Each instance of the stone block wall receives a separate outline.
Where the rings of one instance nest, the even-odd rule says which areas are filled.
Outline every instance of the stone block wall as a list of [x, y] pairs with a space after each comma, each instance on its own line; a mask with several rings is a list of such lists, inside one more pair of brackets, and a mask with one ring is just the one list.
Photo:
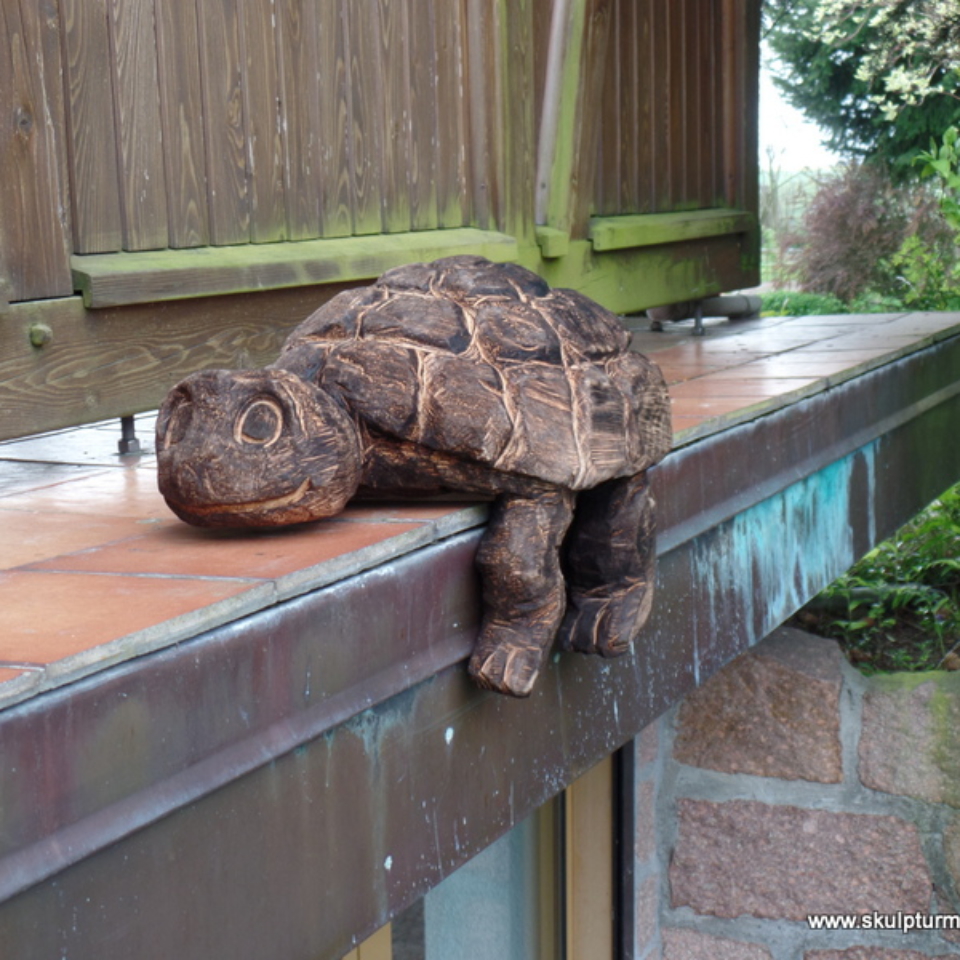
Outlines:
[[[637, 960], [914, 960], [960, 956], [960, 929], [946, 929], [960, 912], [960, 672], [865, 678], [848, 665], [835, 642], [784, 627], [732, 663], [644, 733], [636, 743]], [[850, 917], [851, 929], [812, 929], [808, 916]]]

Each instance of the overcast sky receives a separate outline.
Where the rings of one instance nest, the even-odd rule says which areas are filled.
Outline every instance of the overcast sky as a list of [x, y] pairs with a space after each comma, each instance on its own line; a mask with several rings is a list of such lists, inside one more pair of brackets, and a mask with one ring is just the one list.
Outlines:
[[760, 89], [760, 112], [759, 133], [761, 166], [767, 166], [767, 148], [773, 148], [780, 169], [786, 172], [795, 172], [806, 168], [819, 169], [833, 166], [838, 159], [821, 145], [822, 135], [818, 127], [806, 120], [801, 113], [785, 102], [774, 84], [766, 67], [766, 56], [761, 70]]

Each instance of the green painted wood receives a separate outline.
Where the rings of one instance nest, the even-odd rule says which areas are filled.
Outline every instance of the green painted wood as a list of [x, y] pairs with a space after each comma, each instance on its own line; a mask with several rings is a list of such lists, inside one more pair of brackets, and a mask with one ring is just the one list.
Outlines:
[[652, 214], [594, 218], [591, 220], [590, 237], [595, 251], [608, 251], [672, 243], [688, 240], [727, 235], [749, 233], [755, 226], [755, 217], [746, 211], [725, 209], [712, 209], [665, 214]]
[[[757, 264], [750, 235], [738, 234], [684, 241], [668, 245], [596, 253], [589, 240], [572, 240], [565, 255], [549, 259], [536, 243], [519, 244], [505, 235], [465, 229], [407, 235], [245, 246], [239, 249], [248, 255], [270, 251], [277, 263], [260, 265], [262, 280], [284, 265], [297, 282], [293, 287], [207, 299], [169, 299], [87, 310], [80, 296], [9, 305], [0, 324], [0, 440], [153, 409], [176, 381], [202, 367], [256, 367], [274, 360], [288, 331], [322, 303], [347, 286], [357, 286], [395, 264], [460, 252], [484, 253], [497, 260], [514, 260], [541, 274], [553, 286], [579, 289], [619, 315], [757, 284]], [[175, 271], [170, 250], [152, 255], [167, 263], [166, 273], [152, 277], [142, 269], [151, 254], [127, 254], [81, 259], [130, 264], [127, 274], [114, 279], [124, 291], [152, 286], [170, 291], [191, 282], [192, 265], [221, 256], [220, 273], [209, 270], [207, 280], [249, 280], [258, 276], [254, 265], [225, 265], [223, 256], [238, 256], [237, 248], [185, 251]], [[327, 250], [327, 259], [295, 263], [293, 250]], [[339, 274], [330, 281], [309, 281], [307, 271], [321, 272]]]
[[547, 226], [537, 226], [535, 234], [542, 256], [546, 259], [552, 259], [565, 256], [569, 252], [570, 238], [567, 232]]
[[542, 275], [552, 286], [577, 289], [619, 315], [637, 313], [649, 307], [711, 296], [726, 291], [750, 287], [759, 282], [756, 262], [753, 256], [749, 235], [736, 234], [681, 241], [670, 245], [638, 247], [597, 254], [588, 240], [570, 240], [568, 255], [554, 259], [547, 259], [538, 247], [522, 248], [520, 262]]
[[497, 262], [517, 259], [517, 241], [504, 234], [470, 228], [281, 243], [93, 255], [71, 258], [75, 288], [83, 294], [85, 307], [95, 308], [311, 285], [373, 278], [393, 266], [462, 253], [477, 253]]

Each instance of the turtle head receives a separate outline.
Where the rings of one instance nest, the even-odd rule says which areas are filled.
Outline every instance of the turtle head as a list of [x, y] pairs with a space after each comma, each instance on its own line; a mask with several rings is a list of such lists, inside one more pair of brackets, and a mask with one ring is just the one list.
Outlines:
[[208, 370], [193, 374], [171, 390], [159, 411], [156, 429], [159, 489], [170, 507], [181, 519], [199, 526], [276, 526], [314, 520], [337, 514], [358, 488], [361, 471], [361, 447], [357, 428], [347, 413], [323, 391], [287, 370], [271, 368], [253, 371]]

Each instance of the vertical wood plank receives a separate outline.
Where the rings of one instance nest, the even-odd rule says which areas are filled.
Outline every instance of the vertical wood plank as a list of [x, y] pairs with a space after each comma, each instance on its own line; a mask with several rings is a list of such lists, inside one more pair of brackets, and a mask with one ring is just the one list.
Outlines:
[[669, 95], [669, 7], [653, 0], [650, 5], [651, 28], [649, 53], [648, 96], [650, 105], [652, 158], [651, 197], [651, 212], [659, 212], [670, 209], [670, 167], [671, 157], [669, 149], [669, 113], [671, 102]]
[[464, 45], [462, 0], [446, 0], [435, 8], [435, 25], [437, 120], [437, 163], [435, 176], [437, 188], [437, 219], [439, 227], [452, 227], [470, 223], [471, 211], [466, 183], [466, 106], [463, 80], [464, 66]]
[[714, 91], [719, 85], [716, 81], [714, 52], [715, 22], [716, 5], [714, 0], [700, 0], [700, 53], [698, 58], [701, 64], [699, 75], [700, 126], [702, 141], [700, 152], [700, 170], [698, 192], [703, 207], [716, 206], [716, 192], [714, 184], [716, 163], [717, 130], [715, 113], [713, 105]]
[[723, 0], [713, 0], [713, 77], [711, 107], [713, 114], [714, 144], [714, 178], [713, 189], [716, 205], [721, 206], [725, 203], [725, 164], [724, 147], [725, 135], [723, 66]]
[[349, 235], [352, 231], [350, 159], [348, 138], [349, 116], [347, 85], [347, 67], [348, 59], [339, 0], [319, 0], [318, 13], [320, 73], [319, 88], [321, 128], [319, 132], [322, 161], [322, 213], [323, 235], [328, 237]]
[[195, 0], [155, 0], [155, 10], [158, 52], [158, 78], [165, 173], [169, 243], [174, 248], [194, 247], [208, 244], [210, 239], [206, 185], [206, 168], [198, 29]]
[[152, 0], [109, 0], [109, 31], [112, 59], [116, 73], [114, 86], [116, 120], [118, 129], [121, 219], [124, 249], [134, 251], [166, 247], [168, 242], [166, 187], [162, 150], [157, 61], [157, 44]]
[[667, 129], [669, 184], [667, 195], [668, 210], [682, 209], [685, 202], [684, 190], [686, 183], [687, 156], [686, 151], [686, 100], [685, 77], [686, 61], [684, 44], [686, 25], [686, 12], [684, 0], [678, 0], [669, 6], [667, 41], [668, 65], [666, 89], [668, 106]]
[[411, 129], [410, 146], [410, 226], [414, 231], [438, 227], [437, 185], [439, 129], [437, 77], [438, 79], [438, 61], [436, 43], [436, 12], [434, 0], [410, 0], [408, 11], [409, 36]]
[[625, 3], [621, 0], [613, 0], [612, 15], [611, 42], [604, 58], [604, 74], [601, 107], [602, 116], [598, 141], [599, 157], [597, 163], [598, 172], [595, 205], [596, 214], [604, 215], [615, 215], [621, 212], [622, 161], [621, 142], [627, 131], [621, 128], [629, 92], [624, 83], [621, 40], [625, 25]]
[[93, 253], [119, 251], [122, 245], [118, 166], [118, 148], [113, 108], [112, 74], [106, 0], [61, 0], [61, 31], [66, 93], [66, 112], [71, 193], [71, 208], [74, 237], [73, 248], [75, 253]]
[[347, 39], [346, 48], [349, 56], [348, 83], [350, 162], [352, 188], [354, 233], [361, 235], [382, 232], [382, 189], [381, 142], [383, 134], [379, 124], [379, 109], [383, 82], [380, 52], [378, 0], [342, 0], [342, 16]]
[[63, 118], [63, 91], [60, 81], [59, 35], [55, 4], [48, 1], [35, 4], [0, 4], [0, 47], [5, 53], [0, 62], [0, 212], [0, 302], [58, 297], [73, 293], [69, 267], [69, 229], [65, 212], [67, 204], [64, 158], [66, 143], [62, 140]]
[[497, 149], [502, 159], [503, 188], [499, 199], [498, 222], [500, 229], [525, 242], [533, 242], [535, 227], [531, 214], [535, 189], [536, 146], [535, 125], [535, 58], [533, 34], [533, 3], [529, 0], [507, 0], [501, 4], [498, 49], [502, 51], [501, 74], [503, 78], [501, 90], [502, 119], [497, 122], [500, 133]]
[[407, 4], [402, 0], [379, 0], [380, 44], [379, 58], [383, 64], [383, 96], [381, 102], [380, 122], [384, 133], [382, 143], [382, 165], [384, 212], [383, 229], [387, 232], [402, 232], [410, 229], [411, 192], [410, 173], [411, 144], [412, 136], [410, 90], [410, 42]]
[[276, 34], [276, 0], [239, 0], [239, 38], [243, 71], [241, 88], [245, 135], [246, 163], [249, 190], [250, 238], [253, 242], [268, 242], [286, 238], [286, 220], [281, 106], [282, 100], [278, 72]]
[[547, 74], [537, 176], [537, 221], [578, 238], [587, 236], [595, 194], [597, 150], [605, 68], [604, 61], [609, 41], [612, 0], [571, 0], [566, 4], [556, 7]]
[[613, 760], [608, 757], [574, 782], [565, 792], [567, 861], [566, 892], [568, 957], [596, 960], [613, 960], [614, 948], [613, 921], [614, 876], [613, 835]]
[[543, 121], [544, 93], [549, 52], [549, 42], [554, 0], [538, 0], [534, 3], [533, 12], [533, 34], [535, 85], [535, 117], [536, 129], [538, 132]]
[[634, 106], [630, 116], [635, 130], [624, 139], [624, 149], [633, 159], [633, 168], [631, 202], [625, 212], [646, 213], [652, 210], [652, 186], [655, 143], [652, 125], [651, 78], [647, 63], [651, 42], [652, 18], [651, 7], [654, 0], [632, 0], [632, 11], [630, 28], [633, 38], [630, 48], [632, 60], [630, 75], [630, 84], [633, 91]]
[[198, 14], [207, 172], [207, 184], [211, 243], [219, 245], [249, 242], [249, 193], [247, 181], [245, 133], [241, 84], [242, 64], [239, 43], [238, 11], [234, 0], [203, 0], [198, 5]]
[[494, 158], [495, 148], [491, 140], [490, 104], [496, 100], [496, 91], [490, 86], [493, 75], [489, 63], [489, 11], [482, 3], [468, 2], [465, 9], [464, 27], [465, 35], [465, 82], [468, 110], [467, 140], [469, 155], [469, 186], [475, 224], [485, 230], [491, 226], [491, 215], [497, 188]]
[[757, 207], [758, 171], [757, 145], [760, 7], [759, 0], [722, 0], [722, 57], [724, 141], [725, 199], [728, 205], [756, 211]]
[[704, 165], [706, 131], [703, 126], [703, 114], [701, 100], [701, 91], [703, 72], [706, 68], [703, 62], [701, 40], [703, 4], [700, 0], [684, 0], [684, 34], [682, 44], [684, 71], [684, 108], [683, 113], [684, 127], [683, 150], [685, 158], [683, 189], [683, 203], [686, 208], [701, 207], [705, 205], [701, 190], [701, 171]]
[[593, 212], [594, 188], [598, 155], [596, 144], [599, 138], [602, 109], [603, 80], [605, 71], [604, 61], [609, 47], [610, 27], [613, 9], [612, 0], [589, 0], [584, 26], [583, 59], [581, 82], [578, 101], [575, 139], [576, 161], [571, 186], [571, 237], [586, 237], [589, 230], [589, 220]]
[[319, 70], [319, 33], [316, 21], [316, 5], [310, 0], [278, 0], [279, 65], [281, 74], [284, 124], [286, 213], [288, 237], [294, 240], [314, 238], [322, 235], [322, 182], [323, 172], [320, 133]]

